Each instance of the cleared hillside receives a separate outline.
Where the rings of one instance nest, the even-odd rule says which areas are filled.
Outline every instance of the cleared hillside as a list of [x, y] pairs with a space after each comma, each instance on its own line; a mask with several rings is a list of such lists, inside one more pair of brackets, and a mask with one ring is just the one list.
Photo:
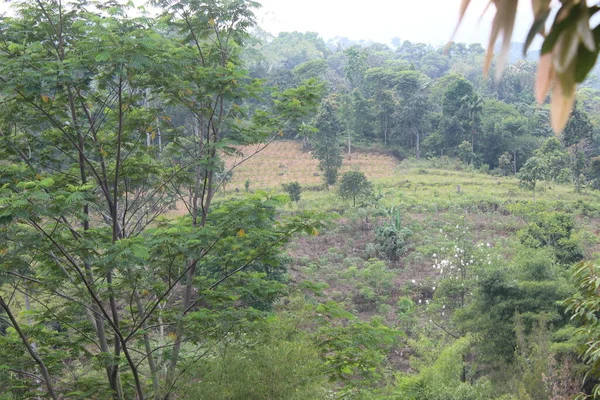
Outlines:
[[[246, 180], [250, 180], [250, 189], [260, 189], [277, 188], [282, 184], [296, 181], [305, 186], [322, 184], [323, 179], [318, 168], [318, 160], [314, 159], [311, 153], [302, 151], [301, 143], [287, 141], [271, 143], [267, 148], [236, 168], [231, 181], [227, 186], [228, 191], [234, 189], [243, 190]], [[359, 170], [365, 173], [369, 179], [385, 178], [394, 176], [394, 171], [398, 164], [396, 159], [388, 155], [364, 151], [356, 151], [349, 157], [345, 154], [341, 173], [352, 170]], [[248, 146], [240, 149], [241, 153], [245, 156], [255, 153], [258, 147]], [[228, 168], [240, 161], [241, 156], [226, 158], [225, 163]]]

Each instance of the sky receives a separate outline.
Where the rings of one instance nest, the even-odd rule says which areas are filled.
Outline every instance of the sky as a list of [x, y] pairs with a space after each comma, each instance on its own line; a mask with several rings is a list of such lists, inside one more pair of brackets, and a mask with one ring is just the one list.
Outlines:
[[[445, 44], [450, 40], [458, 19], [461, 0], [258, 0], [263, 6], [257, 13], [259, 24], [263, 29], [274, 34], [284, 31], [316, 31], [326, 40], [337, 36], [346, 37], [352, 40], [369, 40], [388, 44], [393, 37], [398, 37], [402, 40], [427, 43], [437, 46]], [[454, 41], [469, 43], [477, 42], [487, 45], [494, 9], [490, 9], [484, 17], [480, 18], [489, 0], [472, 0], [471, 5]], [[520, 1], [519, 9], [513, 41], [524, 42], [532, 19], [529, 1]]]

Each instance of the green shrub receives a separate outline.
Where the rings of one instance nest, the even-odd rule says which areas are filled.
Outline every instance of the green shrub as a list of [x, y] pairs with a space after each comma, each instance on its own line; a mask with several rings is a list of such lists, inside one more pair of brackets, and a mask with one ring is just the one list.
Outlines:
[[312, 399], [317, 400], [325, 398], [324, 364], [311, 338], [293, 323], [282, 321], [278, 318], [273, 318], [265, 326], [254, 333], [224, 343], [213, 357], [206, 357], [187, 371], [187, 383], [179, 394], [181, 398], [215, 400], [227, 399], [234, 400], [260, 400], [265, 399], [296, 400]]
[[412, 231], [406, 227], [402, 227], [402, 223], [400, 211], [392, 208], [389, 212], [390, 216], [387, 224], [384, 225], [377, 228], [376, 233], [376, 248], [381, 255], [392, 261], [398, 260], [405, 252], [406, 239], [412, 235]]
[[286, 184], [282, 184], [284, 190], [289, 196], [291, 201], [298, 203], [300, 201], [302, 189], [300, 184], [296, 181], [291, 183]]
[[583, 250], [577, 241], [571, 237], [574, 227], [574, 220], [572, 216], [561, 212], [541, 212], [534, 215], [532, 220], [525, 229], [520, 230], [518, 233], [519, 240], [526, 246], [533, 248], [550, 247], [554, 250], [557, 261], [562, 264], [569, 265], [581, 260], [584, 256]]

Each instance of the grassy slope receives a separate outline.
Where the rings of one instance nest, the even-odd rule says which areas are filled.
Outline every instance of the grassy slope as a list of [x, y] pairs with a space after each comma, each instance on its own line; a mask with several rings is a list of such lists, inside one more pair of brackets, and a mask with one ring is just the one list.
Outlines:
[[[432, 256], [451, 240], [445, 237], [448, 230], [458, 224], [467, 228], [467, 235], [473, 243], [489, 243], [497, 247], [506, 247], [505, 256], [510, 257], [516, 231], [525, 225], [524, 219], [508, 211], [510, 203], [534, 201], [532, 192], [522, 189], [514, 177], [497, 177], [477, 172], [452, 161], [427, 161], [407, 160], [398, 165], [392, 157], [371, 153], [359, 153], [350, 160], [345, 158], [343, 170], [358, 169], [365, 172], [374, 185], [376, 193], [382, 195], [379, 211], [353, 210], [350, 204], [339, 199], [334, 188], [328, 191], [303, 191], [300, 208], [330, 211], [339, 216], [332, 226], [317, 237], [299, 237], [287, 250], [293, 259], [292, 272], [296, 281], [307, 279], [327, 282], [330, 286], [328, 293], [352, 293], [353, 289], [339, 276], [342, 271], [356, 262], [353, 258], [365, 259], [372, 255], [365, 251], [368, 244], [373, 242], [377, 226], [383, 223], [383, 210], [394, 206], [402, 210], [404, 225], [410, 227], [414, 233], [409, 242], [406, 254], [397, 262], [388, 262], [388, 267], [395, 272], [394, 284], [397, 290], [393, 290], [388, 302], [392, 306], [395, 300], [413, 280], [433, 283], [436, 277], [432, 266]], [[246, 178], [251, 181], [251, 189], [281, 190], [281, 183], [297, 180], [304, 186], [320, 184], [322, 177], [314, 176], [318, 163], [307, 153], [301, 151], [299, 142], [277, 142], [235, 171], [234, 177], [227, 189], [228, 194], [233, 194], [232, 188], [242, 188]], [[575, 193], [571, 186], [540, 183], [536, 192], [535, 203], [550, 209], [573, 209], [590, 258], [600, 250], [597, 236], [600, 232], [594, 204], [600, 204], [600, 192], [587, 190], [580, 194]], [[290, 205], [288, 211], [294, 212], [296, 205]], [[349, 296], [338, 296], [342, 301]]]
[[[338, 217], [317, 237], [304, 235], [295, 239], [286, 249], [291, 259], [290, 273], [293, 282], [298, 283], [304, 280], [326, 283], [325, 297], [340, 302], [364, 320], [376, 315], [383, 316], [390, 325], [399, 326], [396, 305], [401, 296], [409, 296], [421, 311], [421, 320], [428, 319], [424, 304], [432, 297], [439, 278], [439, 272], [432, 267], [435, 256], [447, 255], [458, 242], [458, 236], [474, 245], [480, 244], [489, 245], [494, 257], [510, 260], [517, 245], [516, 232], [527, 224], [525, 219], [512, 211], [511, 205], [516, 203], [536, 204], [548, 210], [568, 210], [573, 212], [578, 224], [576, 233], [586, 248], [587, 258], [596, 258], [600, 252], [600, 192], [585, 190], [580, 194], [574, 193], [572, 186], [562, 185], [539, 184], [534, 203], [532, 192], [521, 189], [515, 177], [497, 177], [473, 171], [469, 168], [451, 161], [425, 161], [407, 160], [398, 165], [392, 158], [374, 154], [363, 153], [350, 164], [346, 159], [344, 169], [357, 168], [365, 172], [374, 185], [376, 193], [382, 196], [377, 208], [355, 209], [338, 197], [335, 190], [304, 190], [300, 205], [290, 204], [285, 212], [294, 212], [299, 209], [326, 211]], [[251, 189], [262, 188], [280, 191], [282, 183], [298, 180], [305, 187], [319, 184], [321, 178], [313, 175], [317, 164], [294, 143], [276, 143], [271, 149], [236, 171], [233, 181], [227, 190], [228, 195], [236, 195], [232, 187], [241, 188], [246, 178], [252, 182]], [[368, 259], [374, 256], [372, 249], [377, 227], [385, 223], [385, 210], [393, 207], [401, 209], [403, 224], [414, 232], [407, 244], [405, 254], [396, 262], [385, 260], [391, 286], [378, 301], [365, 303], [360, 294], [359, 279], [350, 275], [352, 267], [363, 269]], [[407, 367], [408, 362], [405, 356], [394, 361], [399, 368]]]

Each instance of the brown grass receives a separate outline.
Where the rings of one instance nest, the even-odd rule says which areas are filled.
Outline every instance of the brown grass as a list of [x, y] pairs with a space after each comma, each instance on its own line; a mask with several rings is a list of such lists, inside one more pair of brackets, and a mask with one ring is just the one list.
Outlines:
[[[227, 190], [236, 189], [243, 190], [246, 180], [250, 180], [250, 189], [266, 189], [278, 187], [282, 184], [297, 181], [302, 185], [322, 185], [323, 179], [318, 168], [318, 160], [314, 159], [309, 152], [303, 152], [299, 142], [282, 141], [272, 143], [264, 150], [236, 168], [231, 181], [227, 186]], [[372, 152], [354, 152], [350, 158], [345, 154], [341, 173], [355, 169], [364, 172], [369, 179], [391, 177], [398, 163], [393, 157]], [[239, 149], [246, 157], [258, 149], [254, 146], [247, 146]], [[241, 157], [225, 157], [226, 167], [230, 168], [233, 164], [240, 161]]]

